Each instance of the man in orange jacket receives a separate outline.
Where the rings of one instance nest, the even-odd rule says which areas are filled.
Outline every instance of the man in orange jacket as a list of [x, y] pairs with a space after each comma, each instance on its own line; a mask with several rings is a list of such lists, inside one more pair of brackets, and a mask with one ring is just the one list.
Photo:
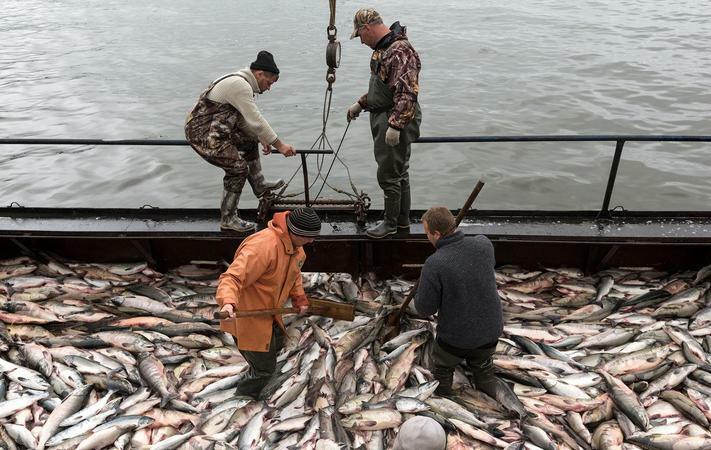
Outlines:
[[285, 331], [281, 315], [235, 318], [234, 311], [280, 308], [290, 296], [293, 305], [299, 308], [302, 315], [308, 309], [308, 301], [302, 285], [301, 268], [305, 260], [303, 245], [310, 243], [320, 234], [321, 220], [312, 208], [298, 208], [290, 212], [276, 213], [267, 228], [246, 238], [237, 249], [233, 262], [220, 277], [216, 298], [222, 312], [229, 313], [229, 318], [220, 322], [220, 328], [236, 337], [238, 348], [250, 366], [249, 374], [238, 385], [239, 392], [256, 398], [276, 369], [276, 358], [284, 343]]

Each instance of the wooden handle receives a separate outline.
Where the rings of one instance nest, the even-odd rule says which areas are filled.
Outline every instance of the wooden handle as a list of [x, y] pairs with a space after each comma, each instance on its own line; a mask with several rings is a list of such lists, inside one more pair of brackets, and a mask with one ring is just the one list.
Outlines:
[[484, 186], [484, 182], [481, 180], [479, 180], [473, 190], [470, 194], [462, 209], [461, 209], [456, 218], [456, 223], [455, 228], [459, 226], [466, 214]]
[[[455, 223], [455, 229], [459, 226], [466, 214], [484, 186], [484, 181], [479, 180], [466, 201], [464, 205], [457, 215]], [[419, 286], [420, 279], [419, 277], [408, 294], [400, 309], [400, 315], [404, 312], [414, 297]]]
[[[298, 308], [277, 308], [275, 309], [249, 310], [250, 311], [235, 311], [234, 316], [238, 318], [243, 317], [266, 316], [283, 314], [298, 313]], [[214, 313], [213, 317], [216, 319], [223, 320], [229, 318], [229, 314], [223, 311], [219, 311]]]
[[[308, 297], [308, 307], [305, 313], [307, 315], [316, 315], [333, 318], [339, 320], [354, 321], [355, 309], [353, 304], [341, 302], [336, 302], [323, 299]], [[295, 307], [288, 308], [279, 308], [241, 311], [241, 310], [236, 311], [234, 317], [242, 317], [265, 316], [285, 314], [298, 314], [301, 308]], [[229, 318], [229, 314], [219, 311], [214, 313], [213, 318], [223, 320]]]

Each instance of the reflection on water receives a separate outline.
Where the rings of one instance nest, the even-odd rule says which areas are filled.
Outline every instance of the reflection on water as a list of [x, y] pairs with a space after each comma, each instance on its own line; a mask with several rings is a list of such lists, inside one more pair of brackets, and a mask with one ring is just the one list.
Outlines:
[[[559, 2], [539, 0], [509, 4], [490, 1], [447, 0], [438, 4], [393, 0], [380, 7], [385, 20], [402, 20], [422, 58], [421, 90], [423, 136], [545, 134], [711, 134], [708, 114], [711, 98], [710, 14], [690, 0], [667, 4], [650, 0]], [[257, 99], [262, 111], [282, 138], [300, 148], [309, 147], [320, 134], [326, 68], [324, 58], [328, 12], [327, 3], [252, 0], [199, 2], [182, 0], [128, 1], [87, 4], [78, 0], [5, 0], [0, 18], [0, 137], [181, 139], [184, 116], [208, 82], [222, 74], [247, 65], [261, 48], [272, 50], [283, 74], [271, 92]], [[217, 207], [222, 172], [199, 159], [189, 147], [32, 147], [4, 146], [0, 148], [0, 196], [3, 206], [14, 200], [26, 206]], [[415, 144], [411, 164], [414, 206], [423, 208], [436, 203], [458, 208], [479, 177], [488, 183], [477, 203], [478, 208], [597, 209], [601, 204], [614, 143]], [[612, 203], [630, 209], [708, 209], [711, 202], [711, 144], [627, 143]], [[367, 89], [369, 49], [349, 39], [352, 13], [363, 4], [349, 0], [338, 2], [338, 34], [343, 46], [342, 64], [337, 73], [328, 136], [335, 147], [345, 129], [345, 108]], [[366, 116], [351, 124], [341, 152], [357, 187], [370, 193], [376, 207], [382, 205]], [[263, 161], [267, 175], [288, 177], [299, 167], [299, 159], [270, 156]], [[329, 183], [350, 190], [346, 171], [336, 162]], [[257, 204], [250, 194], [244, 195], [244, 206]]]

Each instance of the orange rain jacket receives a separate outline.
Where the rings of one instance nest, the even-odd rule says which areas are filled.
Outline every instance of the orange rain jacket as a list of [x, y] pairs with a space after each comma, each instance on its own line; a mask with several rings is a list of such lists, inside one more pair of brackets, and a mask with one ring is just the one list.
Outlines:
[[[300, 247], [294, 247], [289, 236], [286, 220], [289, 212], [275, 213], [267, 228], [247, 237], [237, 249], [233, 262], [220, 277], [215, 299], [221, 308], [226, 304], [235, 304], [235, 311], [280, 308], [290, 296], [294, 306], [308, 305], [301, 279], [301, 268], [306, 258], [304, 250]], [[269, 351], [272, 334], [272, 325], [274, 321], [285, 331], [281, 315], [248, 317], [222, 320], [219, 328], [236, 336], [239, 350], [265, 352]]]

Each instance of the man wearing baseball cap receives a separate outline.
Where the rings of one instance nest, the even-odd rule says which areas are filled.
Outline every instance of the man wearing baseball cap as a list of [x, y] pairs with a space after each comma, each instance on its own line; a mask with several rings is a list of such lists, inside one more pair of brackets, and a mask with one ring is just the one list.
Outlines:
[[273, 145], [283, 156], [294, 156], [294, 147], [282, 141], [259, 111], [255, 102], [255, 96], [269, 90], [278, 79], [280, 72], [270, 51], [261, 50], [249, 67], [223, 76], [211, 83], [201, 95], [186, 120], [185, 129], [186, 138], [192, 147], [203, 159], [225, 171], [221, 207], [221, 228], [239, 232], [247, 232], [256, 229], [256, 224], [239, 217], [238, 204], [244, 184], [248, 181], [255, 195], [259, 197], [284, 185], [284, 180], [266, 181], [262, 173], [258, 144], [262, 143], [264, 153], [269, 154]]
[[320, 234], [321, 226], [320, 218], [312, 208], [298, 208], [290, 212], [275, 213], [267, 228], [245, 238], [237, 250], [233, 261], [228, 268], [220, 277], [215, 299], [222, 310], [230, 316], [220, 322], [220, 329], [236, 337], [238, 349], [250, 366], [249, 373], [238, 385], [239, 393], [257, 398], [276, 368], [276, 358], [284, 343], [285, 331], [281, 315], [244, 317], [236, 318], [235, 311], [281, 308], [290, 296], [293, 307], [298, 307], [303, 315], [308, 308], [308, 301], [302, 285], [301, 270], [305, 260], [305, 253], [302, 247], [311, 242]]
[[362, 8], [355, 13], [351, 39], [359, 36], [361, 43], [373, 49], [370, 65], [371, 73], [368, 92], [359, 98], [347, 111], [347, 121], [355, 120], [363, 110], [370, 112], [370, 125], [374, 141], [374, 154], [378, 166], [377, 175], [378, 182], [384, 193], [384, 220], [375, 226], [367, 229], [366, 234], [372, 238], [382, 238], [396, 233], [398, 228], [409, 229], [410, 195], [409, 172], [410, 144], [420, 136], [421, 111], [418, 101], [419, 87], [420, 57], [407, 39], [406, 30], [398, 21], [387, 28], [378, 12], [371, 8]]

